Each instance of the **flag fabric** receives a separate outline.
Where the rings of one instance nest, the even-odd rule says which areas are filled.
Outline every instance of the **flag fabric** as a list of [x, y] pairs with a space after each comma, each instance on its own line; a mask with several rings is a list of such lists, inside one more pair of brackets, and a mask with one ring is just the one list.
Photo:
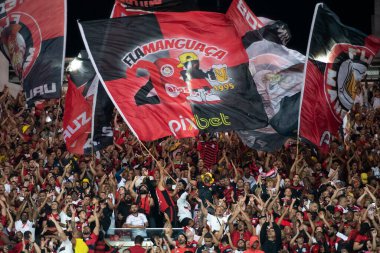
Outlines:
[[10, 1], [0, 0], [0, 49], [8, 59], [12, 67], [21, 81], [25, 94], [28, 106], [32, 106], [35, 101], [46, 99], [60, 98], [63, 74], [65, 43], [66, 5], [65, 0], [56, 0], [46, 1], [42, 0], [26, 1]]
[[168, 11], [168, 10], [177, 12], [180, 11], [188, 11], [195, 10], [197, 6], [197, 1], [195, 0], [116, 0], [114, 4], [121, 4], [125, 9], [129, 9], [133, 10], [134, 9], [148, 11]]
[[262, 28], [264, 25], [262, 21], [251, 11], [249, 7], [244, 0], [233, 0], [226, 14], [227, 18], [232, 21], [240, 37], [242, 37], [248, 32]]
[[318, 4], [315, 9], [314, 18], [309, 40], [308, 51], [308, 61], [305, 73], [305, 84], [302, 99], [302, 104], [300, 116], [299, 135], [318, 147], [322, 153], [326, 153], [329, 149], [330, 142], [333, 135], [336, 135], [344, 117], [351, 108], [354, 100], [358, 85], [369, 65], [380, 48], [380, 39], [373, 36], [369, 36], [354, 28], [346, 26], [340, 22], [338, 16], [329, 9], [326, 5]]
[[87, 101], [86, 101], [81, 92], [75, 85], [72, 81], [70, 77], [68, 77], [68, 88], [65, 101], [65, 107], [63, 121], [63, 130], [64, 128], [63, 137], [68, 151], [72, 153], [83, 154], [83, 148], [86, 143], [88, 138], [88, 134], [91, 129], [91, 107]]
[[[114, 110], [114, 106], [104, 88], [101, 84], [99, 80], [98, 76], [96, 76], [96, 85], [97, 87], [94, 101], [92, 118], [93, 117], [92, 137], [93, 151], [95, 152], [99, 151], [113, 144], [113, 129], [111, 124]], [[86, 154], [90, 150], [85, 150]]]
[[21, 85], [13, 83], [10, 82], [9, 77], [9, 64], [8, 60], [3, 54], [0, 49], [0, 91], [3, 92], [6, 86], [8, 89], [9, 93], [12, 97], [16, 99], [20, 92], [22, 92], [22, 88]]
[[259, 93], [262, 97], [265, 109], [269, 119], [269, 125], [264, 128], [253, 130], [246, 130], [238, 131], [239, 136], [248, 147], [258, 150], [270, 152], [280, 149], [287, 139], [296, 135], [298, 124], [299, 102], [302, 80], [303, 82], [303, 66], [305, 61], [305, 57], [299, 53], [285, 47], [291, 36], [288, 26], [283, 21], [275, 21], [261, 17], [257, 17], [243, 0], [234, 0], [228, 10], [226, 14], [235, 26], [241, 36], [249, 58], [249, 67], [258, 89]]
[[268, 126], [268, 127], [256, 130], [248, 130], [238, 131], [238, 134], [243, 143], [247, 146], [253, 149], [268, 152], [272, 152], [281, 149], [283, 145], [289, 137], [283, 136], [277, 133], [272, 127]]
[[169, 0], [141, 1], [116, 0], [114, 6], [113, 11], [111, 17], [121, 17], [137, 15], [152, 13], [154, 11], [172, 11], [178, 12], [191, 11], [198, 10], [197, 0]]
[[[100, 83], [98, 78], [86, 51], [82, 50], [69, 66], [70, 79], [71, 83], [75, 85], [77, 89], [82, 95], [91, 109], [90, 118], [91, 116], [91, 126], [90, 131], [83, 131], [81, 132], [83, 136], [77, 138], [82, 141], [75, 142], [75, 153], [80, 154], [90, 154], [105, 148], [108, 146], [113, 144], [113, 132], [111, 124], [114, 107], [111, 101]], [[83, 113], [87, 111], [87, 106], [85, 107], [81, 107]], [[70, 106], [68, 110], [72, 109]], [[71, 148], [73, 150], [73, 144]]]
[[140, 140], [148, 141], [171, 135], [177, 138], [192, 137], [204, 132], [211, 132], [262, 128], [267, 125], [267, 118], [259, 95], [248, 68], [248, 58], [242, 43], [233, 26], [223, 14], [202, 12], [169, 13], [160, 13], [107, 20], [87, 21], [79, 23], [83, 38], [105, 88], [120, 113]]
[[[246, 130], [238, 131], [239, 136], [246, 145], [254, 149], [270, 152], [280, 149], [287, 139], [296, 135], [298, 124], [299, 102], [301, 87], [303, 80], [303, 68], [305, 60], [305, 56], [293, 50], [286, 48], [285, 44], [289, 41], [291, 37], [289, 29], [286, 24], [281, 21], [272, 21], [266, 19], [265, 26], [252, 31], [253, 26], [249, 26], [248, 21], [243, 19], [244, 26], [240, 21], [242, 16], [246, 18], [246, 15], [240, 15], [243, 9], [252, 16], [256, 17], [243, 0], [238, 0], [233, 3], [227, 13], [236, 13], [229, 16], [237, 28], [241, 31], [243, 43], [249, 57], [249, 64], [250, 72], [254, 79], [259, 93], [262, 97], [265, 110], [269, 119], [269, 125], [265, 128], [254, 130]], [[243, 7], [236, 7], [234, 3]], [[244, 28], [239, 29], [240, 26]]]

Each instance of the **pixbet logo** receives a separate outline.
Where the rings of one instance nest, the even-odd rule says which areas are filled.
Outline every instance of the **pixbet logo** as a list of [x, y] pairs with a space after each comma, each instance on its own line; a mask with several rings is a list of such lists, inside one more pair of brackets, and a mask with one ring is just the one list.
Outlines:
[[186, 118], [181, 115], [179, 116], [179, 120], [170, 120], [168, 123], [170, 130], [175, 137], [177, 137], [177, 133], [180, 131], [186, 131], [196, 129], [204, 130], [210, 127], [218, 127], [222, 125], [229, 126], [232, 124], [229, 120], [229, 116], [225, 115], [224, 113], [220, 113], [219, 116], [221, 117], [215, 117], [207, 118], [199, 117], [198, 115], [194, 115], [194, 119]]
[[198, 129], [196, 125], [191, 119], [187, 118], [184, 118], [181, 114], [179, 117], [179, 120], [170, 120], [168, 123], [168, 125], [171, 131], [176, 138], [177, 136], [177, 132], [182, 131], [180, 130], [185, 131], [194, 129]]

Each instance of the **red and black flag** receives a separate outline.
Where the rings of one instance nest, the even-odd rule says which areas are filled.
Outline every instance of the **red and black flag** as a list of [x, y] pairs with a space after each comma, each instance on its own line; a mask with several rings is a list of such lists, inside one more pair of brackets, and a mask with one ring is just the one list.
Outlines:
[[84, 146], [86, 145], [91, 129], [91, 112], [92, 110], [90, 104], [86, 101], [81, 92], [72, 81], [70, 77], [68, 77], [68, 88], [65, 101], [65, 107], [63, 121], [63, 130], [64, 128], [63, 136], [67, 149], [70, 153], [83, 154], [84, 152]]
[[124, 7], [124, 9], [131, 10], [155, 11], [173, 11], [177, 12], [197, 10], [197, 0], [116, 0], [114, 4], [121, 4], [120, 6]]
[[[259, 150], [270, 151], [274, 151], [280, 148], [289, 137], [295, 137], [297, 133], [300, 98], [303, 80], [303, 73], [305, 56], [280, 44], [269, 41], [265, 39], [253, 40], [251, 36], [247, 39], [247, 35], [243, 38], [246, 44], [249, 40], [250, 44], [246, 49], [249, 56], [249, 62], [250, 70], [257, 87], [259, 93], [262, 97], [264, 108], [267, 114], [269, 121], [269, 125], [262, 129], [254, 130], [238, 131], [239, 135], [243, 142], [250, 147]], [[258, 30], [258, 33], [263, 34], [262, 32], [267, 26]]]
[[240, 37], [242, 37], [248, 32], [262, 28], [264, 24], [252, 11], [249, 7], [244, 0], [233, 0], [226, 14], [227, 18], [231, 20], [235, 26], [236, 29]]
[[46, 99], [60, 98], [61, 94], [61, 89], [63, 73], [65, 42], [66, 4], [65, 0], [50, 0], [16, 1], [0, 0], [0, 48], [3, 53], [8, 59], [11, 65], [21, 81], [26, 97], [26, 101], [29, 106], [33, 105], [35, 101]]
[[255, 82], [258, 91], [262, 98], [264, 107], [270, 123], [267, 127], [255, 130], [246, 130], [238, 131], [239, 136], [245, 144], [251, 148], [268, 152], [280, 149], [288, 138], [296, 135], [298, 126], [299, 102], [301, 88], [303, 80], [303, 72], [305, 57], [296, 51], [289, 49], [284, 46], [289, 40], [291, 36], [287, 25], [280, 21], [274, 21], [262, 18], [257, 18], [247, 5], [243, 0], [234, 0], [227, 13], [242, 37], [243, 43], [249, 58], [249, 66], [250, 72]]
[[[103, 87], [100, 83], [95, 71], [89, 59], [86, 51], [82, 50], [78, 56], [70, 64], [68, 69], [71, 83], [75, 85], [77, 89], [90, 107], [91, 111], [90, 115], [92, 124], [91, 131], [82, 131], [80, 137], [78, 137], [78, 141], [71, 145], [72, 152], [79, 154], [90, 154], [105, 148], [108, 146], [113, 144], [113, 133], [111, 124], [114, 107]], [[76, 106], [83, 110], [82, 113], [86, 113], [87, 109], [87, 106]], [[68, 106], [67, 111], [65, 107], [65, 114], [70, 112], [73, 108], [73, 107]], [[76, 103], [81, 104], [83, 99], [79, 99]], [[77, 100], [80, 96], [76, 96]], [[83, 139], [87, 141], [80, 141]]]
[[161, 13], [106, 20], [80, 22], [80, 28], [88, 51], [91, 55], [104, 87], [122, 116], [140, 139], [148, 141], [171, 135], [180, 138], [196, 136], [199, 132], [210, 132], [261, 128], [267, 126], [267, 118], [258, 92], [248, 69], [248, 57], [234, 27], [223, 14], [201, 12], [167, 13]]
[[380, 48], [380, 39], [373, 36], [369, 36], [354, 28], [343, 25], [336, 14], [331, 11], [325, 4], [318, 4], [315, 10], [313, 23], [310, 35], [308, 50], [308, 63], [307, 63], [304, 89], [302, 97], [302, 102], [299, 131], [300, 136], [314, 144], [323, 152], [328, 151], [332, 134], [335, 135], [342, 124], [343, 119], [352, 106], [355, 99], [358, 86], [369, 65]]

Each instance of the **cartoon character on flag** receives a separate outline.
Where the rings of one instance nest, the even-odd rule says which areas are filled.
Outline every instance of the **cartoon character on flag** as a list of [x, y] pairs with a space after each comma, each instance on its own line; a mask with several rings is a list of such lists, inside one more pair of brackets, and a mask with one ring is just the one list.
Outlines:
[[[195, 103], [217, 103], [220, 101], [220, 97], [214, 93], [213, 85], [219, 84], [215, 73], [212, 69], [206, 72], [200, 69], [200, 64], [198, 55], [193, 52], [186, 52], [179, 55], [179, 59], [180, 63], [176, 66], [179, 68], [184, 68], [181, 72], [182, 79], [187, 83], [190, 94], [187, 98], [190, 102]], [[227, 83], [229, 80], [226, 67], [225, 65], [224, 75]], [[218, 76], [223, 76], [219, 74]], [[221, 72], [221, 70], [218, 71]]]

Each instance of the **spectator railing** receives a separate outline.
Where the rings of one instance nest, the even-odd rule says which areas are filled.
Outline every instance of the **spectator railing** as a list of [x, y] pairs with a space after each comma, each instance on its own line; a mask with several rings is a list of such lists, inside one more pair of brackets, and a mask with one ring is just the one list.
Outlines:
[[[137, 232], [146, 232], [146, 236], [144, 237], [144, 241], [142, 246], [146, 248], [150, 247], [154, 245], [152, 238], [154, 235], [158, 235], [163, 238], [165, 228], [147, 228], [143, 229], [129, 228], [109, 228], [108, 232], [108, 236], [105, 240], [108, 245], [119, 249], [119, 252], [132, 246], [134, 246], [134, 238], [132, 238], [132, 231]], [[173, 228], [173, 233], [172, 237], [175, 238], [181, 233], [184, 232], [184, 228]]]

